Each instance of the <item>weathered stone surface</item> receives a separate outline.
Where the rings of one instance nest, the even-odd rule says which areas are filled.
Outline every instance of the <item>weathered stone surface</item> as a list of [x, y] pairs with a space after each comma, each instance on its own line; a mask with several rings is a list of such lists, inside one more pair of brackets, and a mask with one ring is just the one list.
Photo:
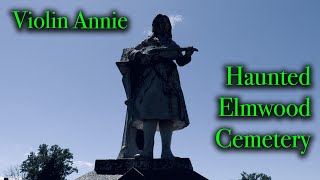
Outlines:
[[74, 180], [117, 180], [123, 176], [121, 175], [110, 175], [102, 174], [98, 174], [94, 171], [92, 171]]
[[189, 159], [187, 158], [175, 158], [175, 161], [162, 159], [144, 160], [127, 159], [107, 160], [96, 160], [95, 165], [95, 171], [99, 174], [123, 174], [129, 171], [130, 169], [135, 168], [141, 170], [166, 170], [175, 168], [176, 169], [184, 169], [193, 170], [192, 165]]
[[131, 179], [138, 180], [145, 180], [145, 176], [137, 169], [136, 168], [132, 168], [132, 169], [125, 173], [119, 180], [133, 180]]
[[140, 170], [133, 168], [129, 171], [129, 172], [123, 175], [119, 180], [175, 180], [179, 179], [184, 180], [207, 180], [206, 178], [200, 175], [192, 170], [184, 169], [176, 169], [176, 168], [164, 170]]
[[207, 180], [206, 178], [193, 171], [192, 164], [188, 158], [175, 158], [175, 160], [155, 159], [151, 160], [139, 159], [128, 159], [106, 160], [96, 160], [95, 166], [95, 170], [88, 173], [76, 179], [77, 180], [164, 180], [162, 179], [171, 180], [181, 179], [188, 180]]

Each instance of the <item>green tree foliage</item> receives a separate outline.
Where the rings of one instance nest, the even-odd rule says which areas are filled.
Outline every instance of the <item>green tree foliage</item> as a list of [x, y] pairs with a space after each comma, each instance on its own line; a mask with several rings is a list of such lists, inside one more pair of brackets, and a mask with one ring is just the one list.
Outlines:
[[271, 177], [264, 174], [262, 173], [258, 173], [260, 174], [255, 173], [247, 174], [246, 172], [242, 172], [241, 175], [243, 177], [239, 180], [271, 180]]
[[57, 145], [51, 146], [49, 150], [47, 144], [40, 145], [37, 153], [31, 152], [28, 156], [27, 160], [23, 161], [21, 168], [21, 172], [25, 174], [25, 179], [28, 180], [65, 180], [67, 176], [74, 172], [78, 172], [78, 169], [72, 167], [73, 161], [72, 162], [73, 157], [73, 153], [70, 153], [69, 149], [62, 149]]

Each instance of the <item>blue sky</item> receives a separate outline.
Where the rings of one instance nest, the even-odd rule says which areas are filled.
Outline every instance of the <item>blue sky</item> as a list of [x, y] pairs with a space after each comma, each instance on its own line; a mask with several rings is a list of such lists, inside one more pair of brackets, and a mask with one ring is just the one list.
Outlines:
[[[193, 61], [185, 67], [179, 68], [180, 78], [191, 123], [189, 127], [173, 133], [173, 152], [177, 156], [190, 158], [195, 170], [209, 179], [228, 180], [240, 178], [241, 171], [266, 173], [276, 180], [281, 179], [299, 180], [304, 179], [313, 179], [317, 178], [316, 163], [320, 161], [319, 144], [319, 92], [320, 27], [319, 23], [320, 11], [320, 2], [314, 1], [285, 0], [281, 1], [273, 0], [265, 1], [259, 0], [181, 1], [117, 1], [83, 0], [55, 1], [32, 0], [28, 1], [2, 1], [0, 7], [0, 174], [11, 165], [20, 164], [31, 151], [35, 151], [42, 142], [50, 145], [57, 144], [63, 148], [69, 148], [74, 155], [74, 161], [81, 172], [68, 177], [72, 179], [92, 170], [95, 159], [115, 159], [120, 149], [126, 107], [124, 106], [125, 96], [121, 81], [121, 76], [115, 64], [120, 57], [123, 48], [134, 46], [145, 38], [151, 29], [151, 21], [159, 12], [176, 18], [173, 30], [173, 39], [181, 46], [196, 46], [200, 51], [193, 56]], [[9, 12], [10, 9], [32, 9], [36, 14], [48, 9], [54, 9], [58, 12], [73, 18], [80, 9], [89, 15], [108, 15], [112, 10], [129, 17], [130, 27], [126, 32], [120, 33], [100, 32], [78, 33], [20, 32], [16, 30], [14, 22]], [[297, 152], [273, 151], [240, 151], [224, 152], [215, 147], [213, 139], [216, 130], [223, 127], [232, 127], [235, 132], [249, 134], [255, 132], [263, 134], [276, 132], [296, 134], [312, 134], [313, 140], [307, 156], [301, 158]], [[243, 119], [225, 120], [217, 119], [218, 105], [215, 99], [221, 95], [238, 96], [245, 101], [276, 102], [300, 102], [304, 96], [312, 96], [313, 119], [265, 119], [247, 120]], [[222, 66], [230, 64], [242, 64], [249, 70], [256, 71], [287, 70], [300, 72], [306, 63], [312, 66], [313, 88], [277, 89], [227, 89], [224, 85], [225, 70]], [[159, 158], [161, 146], [159, 135], [156, 136], [155, 156]]]

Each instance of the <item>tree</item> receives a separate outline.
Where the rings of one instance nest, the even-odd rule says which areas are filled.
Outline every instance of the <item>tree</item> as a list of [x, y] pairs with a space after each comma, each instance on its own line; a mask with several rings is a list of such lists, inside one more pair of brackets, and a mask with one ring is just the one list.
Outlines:
[[243, 177], [239, 180], [271, 180], [271, 177], [264, 174], [262, 173], [258, 173], [260, 174], [255, 173], [247, 174], [246, 172], [242, 172], [241, 175]]
[[15, 165], [10, 167], [5, 171], [4, 172], [4, 176], [10, 179], [11, 180], [23, 180], [25, 179], [25, 175], [26, 174], [22, 173], [21, 174], [20, 167], [19, 165]]
[[21, 168], [21, 173], [25, 173], [25, 179], [28, 180], [65, 180], [66, 177], [74, 172], [78, 172], [78, 169], [72, 167], [73, 161], [72, 162], [73, 157], [73, 153], [70, 153], [69, 149], [62, 149], [57, 145], [51, 146], [49, 150], [47, 144], [40, 145], [37, 153], [31, 152], [28, 156], [27, 160], [23, 161]]

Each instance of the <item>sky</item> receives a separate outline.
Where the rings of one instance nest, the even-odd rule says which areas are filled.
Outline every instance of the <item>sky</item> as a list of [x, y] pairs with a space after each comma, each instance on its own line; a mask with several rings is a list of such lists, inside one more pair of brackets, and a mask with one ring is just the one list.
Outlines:
[[[124, 101], [126, 100], [120, 73], [114, 63], [120, 59], [123, 48], [133, 47], [147, 37], [150, 32], [153, 18], [160, 13], [168, 15], [173, 23], [173, 40], [181, 46], [194, 46], [200, 50], [193, 55], [192, 63], [178, 69], [191, 124], [183, 130], [173, 132], [172, 149], [176, 156], [190, 158], [195, 171], [209, 179], [222, 180], [238, 180], [242, 171], [264, 173], [276, 180], [287, 179], [294, 180], [318, 178], [316, 162], [320, 162], [319, 145], [319, 94], [320, 24], [320, 3], [315, 0], [306, 1], [292, 0], [257, 0], [155, 1], [78, 0], [60, 1], [48, 1], [40, 0], [18, 1], [1, 1], [0, 8], [0, 177], [4, 176], [3, 171], [24, 161], [31, 151], [36, 151], [39, 145], [43, 143], [50, 145], [57, 144], [63, 148], [69, 148], [74, 156], [74, 165], [79, 168], [79, 173], [70, 175], [67, 179], [74, 179], [94, 169], [95, 159], [115, 159], [120, 151], [126, 108]], [[52, 9], [72, 19], [80, 9], [88, 15], [108, 15], [114, 10], [130, 19], [129, 28], [123, 32], [54, 32], [18, 31], [10, 13], [12, 9], [28, 9], [38, 14], [48, 9]], [[266, 102], [300, 103], [304, 97], [312, 97], [312, 118], [308, 119], [297, 118], [293, 119], [221, 119], [217, 117], [219, 106], [216, 99], [221, 96], [240, 97], [243, 101]], [[215, 145], [214, 138], [216, 131], [224, 127], [230, 127], [237, 134], [271, 134], [277, 132], [284, 134], [312, 134], [312, 141], [306, 156], [300, 156], [298, 151], [278, 151], [274, 150], [254, 151], [239, 150], [235, 151], [223, 151]], [[240, 65], [251, 71], [279, 71], [284, 70], [301, 72], [306, 63], [312, 67], [312, 88], [227, 88], [224, 81], [226, 73], [224, 65]], [[155, 141], [155, 157], [159, 157], [161, 152], [161, 142], [158, 132]]]

